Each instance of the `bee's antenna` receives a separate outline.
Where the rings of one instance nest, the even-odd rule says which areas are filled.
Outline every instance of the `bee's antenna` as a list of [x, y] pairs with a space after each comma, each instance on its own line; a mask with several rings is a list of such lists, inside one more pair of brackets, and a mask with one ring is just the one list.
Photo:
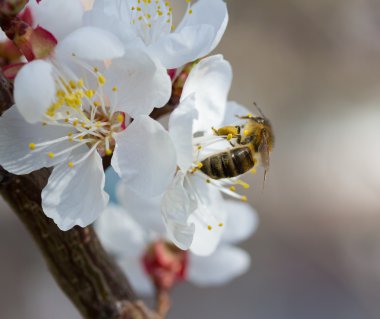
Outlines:
[[259, 106], [258, 106], [257, 102], [254, 101], [253, 104], [258, 111], [261, 117], [262, 116], [264, 119], [265, 117], [265, 116], [263, 112]]

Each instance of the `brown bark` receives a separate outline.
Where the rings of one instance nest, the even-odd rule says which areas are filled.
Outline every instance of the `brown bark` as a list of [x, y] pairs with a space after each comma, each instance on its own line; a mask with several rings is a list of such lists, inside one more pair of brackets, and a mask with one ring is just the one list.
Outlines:
[[[62, 289], [72, 301], [85, 319], [159, 319], [158, 315], [147, 309], [142, 302], [137, 299], [124, 275], [112, 259], [103, 249], [92, 227], [82, 228], [76, 227], [69, 231], [63, 232], [55, 225], [53, 221], [45, 216], [41, 207], [41, 192], [50, 174], [50, 169], [43, 169], [28, 175], [18, 176], [11, 174], [0, 168], [0, 193], [11, 206], [33, 237], [44, 256], [51, 272]], [[12, 105], [12, 87], [0, 73], [0, 107], [1, 113]]]

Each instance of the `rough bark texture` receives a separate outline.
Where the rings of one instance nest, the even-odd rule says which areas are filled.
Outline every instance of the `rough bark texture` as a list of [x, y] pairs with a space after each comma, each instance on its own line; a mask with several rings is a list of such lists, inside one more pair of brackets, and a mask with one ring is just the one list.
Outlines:
[[[69, 231], [65, 232], [60, 231], [53, 221], [45, 216], [41, 207], [41, 192], [50, 174], [50, 169], [43, 169], [28, 175], [18, 176], [11, 174], [0, 168], [0, 193], [11, 206], [27, 228], [40, 248], [55, 279], [62, 289], [73, 302], [85, 319], [158, 319], [159, 316], [147, 309], [142, 302], [137, 300], [127, 280], [113, 260], [103, 249], [92, 227], [82, 228], [76, 227]], [[12, 105], [12, 87], [0, 73], [0, 109], [1, 113]]]

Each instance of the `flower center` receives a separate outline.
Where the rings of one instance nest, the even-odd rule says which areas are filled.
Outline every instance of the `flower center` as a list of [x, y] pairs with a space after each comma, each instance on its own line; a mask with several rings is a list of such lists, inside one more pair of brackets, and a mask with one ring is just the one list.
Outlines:
[[117, 100], [117, 86], [112, 87], [112, 94], [109, 96], [104, 95], [103, 87], [106, 82], [105, 76], [96, 68], [89, 69], [92, 76], [97, 81], [92, 81], [97, 84], [90, 87], [83, 78], [78, 78], [74, 76], [69, 77], [65, 76], [64, 71], [56, 69], [54, 70], [56, 89], [55, 99], [48, 109], [45, 114], [45, 119], [42, 123], [43, 127], [53, 126], [67, 128], [67, 135], [40, 143], [30, 142], [29, 147], [32, 152], [43, 151], [50, 146], [60, 144], [61, 147], [59, 153], [47, 152], [46, 155], [51, 158], [55, 158], [71, 152], [76, 149], [82, 146], [87, 146], [89, 150], [83, 157], [75, 162], [69, 161], [67, 166], [72, 167], [81, 162], [96, 150], [102, 156], [111, 155], [115, 146], [114, 134], [119, 132], [125, 129], [125, 114], [122, 112], [115, 112]]

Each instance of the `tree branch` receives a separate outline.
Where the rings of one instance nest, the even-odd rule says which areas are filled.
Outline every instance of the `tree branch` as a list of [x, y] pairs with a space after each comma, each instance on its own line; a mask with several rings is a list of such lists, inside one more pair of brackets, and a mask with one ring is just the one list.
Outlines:
[[[66, 232], [62, 232], [51, 219], [47, 218], [41, 209], [41, 191], [46, 184], [50, 173], [50, 169], [43, 169], [28, 175], [18, 176], [11, 174], [0, 168], [0, 193], [11, 206], [33, 237], [42, 252], [53, 275], [59, 285], [85, 318], [90, 319], [159, 319], [158, 315], [148, 310], [141, 301], [138, 301], [127, 280], [119, 268], [103, 249], [92, 227], [82, 228], [76, 227]], [[0, 74], [0, 108], [1, 113], [12, 105], [12, 88], [8, 81]]]

